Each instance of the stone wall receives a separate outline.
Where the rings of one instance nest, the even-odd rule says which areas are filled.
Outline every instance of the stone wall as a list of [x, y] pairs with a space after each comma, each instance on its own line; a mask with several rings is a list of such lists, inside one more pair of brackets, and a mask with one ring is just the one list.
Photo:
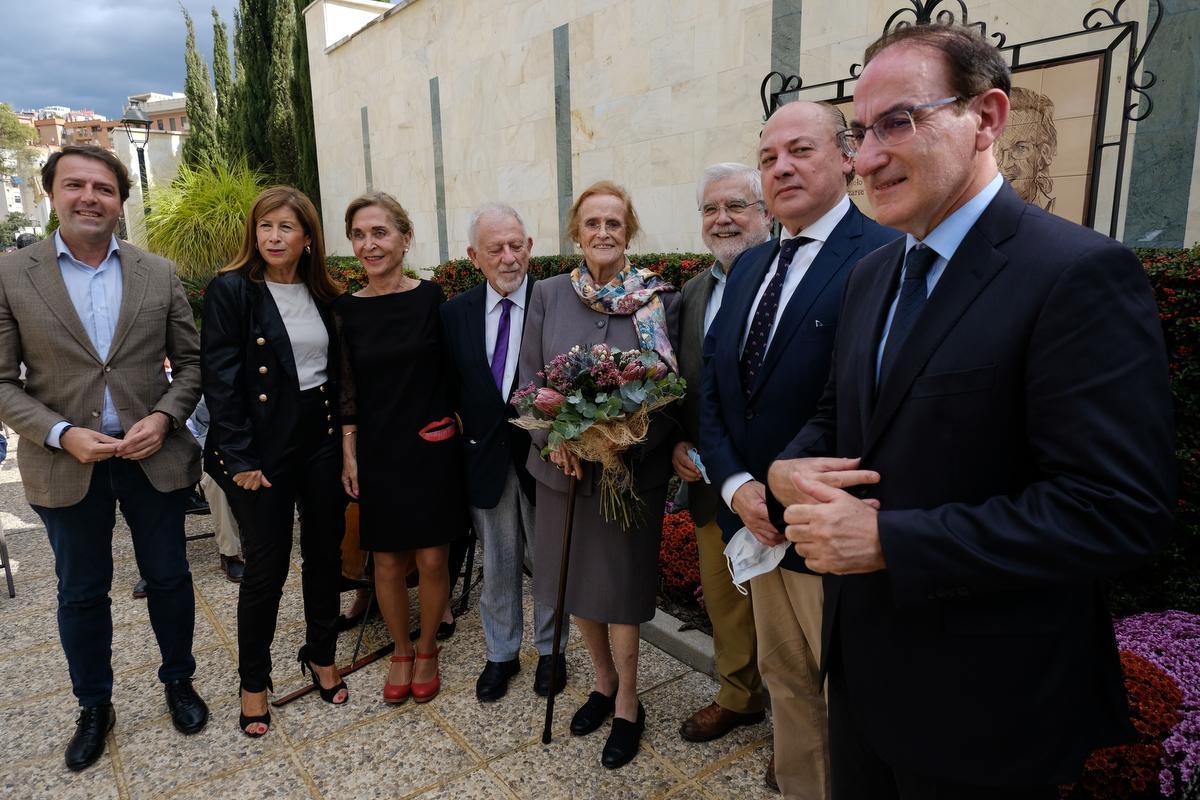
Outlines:
[[[573, 251], [562, 239], [562, 218], [571, 198], [595, 179], [612, 179], [630, 189], [645, 231], [635, 251], [693, 251], [701, 249], [694, 182], [705, 165], [726, 159], [753, 163], [762, 116], [758, 86], [771, 68], [800, 74], [808, 85], [844, 76], [901, 2], [768, 0], [407, 0], [392, 6], [370, 0], [316, 0], [306, 11], [326, 236], [332, 252], [350, 254], [341, 216], [348, 201], [368, 187], [394, 193], [411, 213], [417, 231], [409, 264], [420, 269], [466, 253], [466, 218], [473, 207], [489, 199], [510, 202], [524, 215], [538, 255]], [[1085, 0], [997, 0], [969, 4], [970, 16], [1015, 41], [1077, 30], [1088, 9], [1113, 5]], [[1200, 238], [1200, 205], [1193, 165], [1197, 137], [1192, 129], [1164, 131], [1155, 148], [1169, 152], [1176, 168], [1174, 200], [1158, 202], [1156, 213], [1171, 217], [1175, 237]], [[1168, 105], [1196, 121], [1200, 81], [1188, 79], [1188, 62], [1177, 53], [1169, 77], [1153, 89], [1159, 110]], [[1187, 11], [1199, 0], [1173, 0], [1167, 4], [1184, 38], [1200, 29], [1200, 14]], [[1125, 17], [1145, 19], [1146, 0], [1126, 3]]]

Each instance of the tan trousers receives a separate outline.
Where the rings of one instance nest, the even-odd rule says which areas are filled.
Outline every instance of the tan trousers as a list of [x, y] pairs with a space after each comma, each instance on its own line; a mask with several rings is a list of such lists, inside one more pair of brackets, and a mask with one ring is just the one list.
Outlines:
[[740, 713], [756, 713], [763, 709], [762, 679], [759, 672], [754, 619], [751, 597], [740, 594], [733, 584], [727, 565], [720, 528], [715, 520], [697, 529], [697, 537], [701, 580], [707, 612], [713, 627], [715, 665], [720, 684], [716, 702], [725, 709]]
[[770, 695], [773, 715], [776, 777], [783, 797], [801, 800], [826, 800], [829, 796], [828, 723], [826, 701], [818, 684], [820, 657], [823, 598], [822, 581], [818, 576], [778, 568], [751, 580], [760, 669]]
[[214, 524], [216, 541], [219, 553], [226, 556], [241, 557], [241, 547], [239, 530], [225, 494], [214, 480], [206, 473], [202, 473], [200, 485], [210, 509], [211, 517]]

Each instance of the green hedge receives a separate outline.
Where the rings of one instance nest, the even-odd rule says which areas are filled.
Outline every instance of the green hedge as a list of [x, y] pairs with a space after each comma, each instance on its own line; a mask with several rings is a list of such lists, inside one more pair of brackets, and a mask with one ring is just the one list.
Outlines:
[[[1200, 246], [1184, 250], [1138, 250], [1157, 298], [1169, 357], [1171, 389], [1175, 405], [1179, 470], [1179, 499], [1176, 514], [1176, 533], [1164, 553], [1149, 565], [1111, 583], [1110, 597], [1114, 612], [1118, 615], [1174, 608], [1200, 614], [1200, 351]], [[677, 287], [711, 263], [711, 256], [695, 253], [631, 254], [633, 265], [653, 269]], [[460, 259], [441, 264], [433, 270], [433, 280], [440, 285], [448, 298], [481, 283], [483, 276], [468, 259]], [[330, 274], [355, 292], [366, 282], [359, 262], [351, 257], [329, 256]], [[580, 262], [579, 256], [542, 256], [531, 258], [530, 274], [539, 279], [569, 271]], [[204, 287], [188, 283], [187, 288], [198, 318]]]
[[1200, 245], [1186, 250], [1138, 250], [1157, 298], [1168, 354], [1171, 389], [1175, 407], [1176, 448], [1179, 470], [1179, 487], [1175, 535], [1164, 552], [1151, 564], [1113, 582], [1110, 595], [1114, 613], [1119, 616], [1138, 612], [1178, 609], [1200, 614], [1200, 351], [1200, 255]]

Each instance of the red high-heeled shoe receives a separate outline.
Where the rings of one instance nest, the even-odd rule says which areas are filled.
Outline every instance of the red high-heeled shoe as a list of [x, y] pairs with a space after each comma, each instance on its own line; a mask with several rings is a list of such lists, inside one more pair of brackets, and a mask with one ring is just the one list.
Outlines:
[[[394, 704], [403, 703], [412, 692], [413, 684], [410, 677], [409, 682], [404, 684], [392, 684], [385, 679], [385, 684], [383, 692], [383, 698], [384, 702]], [[412, 655], [404, 656], [402, 655], [398, 656], [394, 655], [389, 659], [393, 663], [401, 663], [412, 662], [414, 658]]]
[[[411, 687], [411, 693], [415, 702], [422, 703], [432, 700], [440, 691], [440, 665], [439, 665], [432, 680], [424, 683], [412, 682]], [[435, 659], [440, 653], [440, 647], [431, 653], [424, 653], [416, 652], [415, 657], [422, 660]]]

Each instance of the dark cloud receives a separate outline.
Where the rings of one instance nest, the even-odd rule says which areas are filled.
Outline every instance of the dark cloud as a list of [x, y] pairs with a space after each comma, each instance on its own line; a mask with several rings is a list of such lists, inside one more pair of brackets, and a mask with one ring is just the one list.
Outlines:
[[[54, 105], [93, 109], [111, 119], [120, 117], [128, 95], [152, 91], [167, 93], [183, 90], [185, 73], [183, 54], [186, 29], [179, 3], [165, 0], [0, 0], [0, 100], [22, 110]], [[213, 35], [211, 9], [215, 6], [233, 36], [233, 14], [239, 0], [182, 0], [195, 23], [198, 49], [211, 68]]]

